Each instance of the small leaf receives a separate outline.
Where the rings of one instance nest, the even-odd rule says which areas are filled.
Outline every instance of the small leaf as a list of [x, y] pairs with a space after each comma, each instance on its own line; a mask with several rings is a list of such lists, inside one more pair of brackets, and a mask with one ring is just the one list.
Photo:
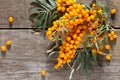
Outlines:
[[54, 47], [48, 50], [47, 49], [47, 53], [49, 53], [53, 51], [53, 50], [59, 46], [55, 45]]
[[69, 79], [72, 79], [72, 76], [75, 70], [73, 68], [72, 71], [71, 71]]
[[99, 47], [97, 42], [94, 43], [97, 49], [98, 51], [99, 49]]
[[48, 55], [48, 57], [49, 57], [56, 53], [56, 51], [52, 51], [54, 52], [50, 52]]
[[65, 24], [71, 20], [75, 19], [79, 16], [74, 16], [70, 18], [63, 23]]
[[55, 36], [52, 41], [54, 42], [54, 41], [58, 40], [59, 33], [57, 32]]
[[48, 0], [50, 4], [52, 7], [56, 7], [55, 1], [53, 0]]
[[[36, 10], [35, 14], [34, 13], [34, 11], [30, 16], [30, 17], [30, 18], [34, 25], [33, 25], [35, 28], [44, 30], [51, 26], [52, 25], [52, 21], [56, 19], [58, 17], [57, 13], [58, 14], [56, 11], [56, 4], [54, 0], [36, 0], [31, 3], [32, 7], [28, 10], [31, 10], [28, 12], [32, 12], [32, 10]], [[35, 15], [35, 16], [36, 17], [31, 17], [32, 16], [34, 15]], [[37, 13], [39, 15], [36, 15]]]
[[92, 52], [92, 56], [93, 58], [95, 63], [98, 64], [97, 59], [97, 54], [93, 53]]

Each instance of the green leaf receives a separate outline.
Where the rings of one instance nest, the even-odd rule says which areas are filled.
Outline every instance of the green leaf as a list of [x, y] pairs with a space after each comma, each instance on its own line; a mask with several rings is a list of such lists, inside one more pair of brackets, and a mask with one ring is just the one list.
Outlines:
[[62, 35], [60, 39], [63, 43], [65, 37], [64, 32], [62, 32]]
[[35, 14], [31, 14], [30, 17], [35, 17], [39, 14], [37, 13], [33, 13]]
[[39, 3], [35, 2], [31, 2], [30, 4], [35, 7], [41, 7], [41, 5]]
[[86, 37], [91, 38], [96, 37], [92, 35], [87, 34], [89, 35], [85, 35]]
[[81, 58], [80, 56], [81, 62], [80, 72], [81, 74], [83, 70], [85, 66], [84, 60], [85, 56], [85, 54], [83, 53], [81, 53]]
[[91, 7], [87, 4], [83, 4], [85, 5], [87, 9], [91, 9]]
[[[56, 11], [56, 4], [54, 0], [36, 0], [32, 2], [31, 3], [32, 7], [28, 10], [30, 10], [30, 16], [29, 16], [34, 25], [32, 25], [36, 28], [44, 30], [51, 26], [52, 26], [53, 19], [54, 20], [58, 17], [57, 13], [58, 14]], [[37, 12], [33, 12], [31, 15], [32, 10], [36, 11]]]
[[93, 53], [92, 52], [92, 56], [95, 63], [98, 64], [97, 59], [97, 54]]
[[58, 40], [59, 33], [57, 32], [55, 36], [52, 41], [54, 42], [54, 41]]
[[47, 0], [36, 0], [36, 1], [45, 7], [46, 7], [47, 11], [49, 9], [53, 9], [53, 8], [50, 4], [45, 1]]
[[[89, 71], [89, 66], [88, 63], [89, 65], [88, 59], [89, 61], [89, 55], [85, 55], [85, 72], [88, 77]], [[87, 52], [87, 54], [88, 54], [88, 53]]]
[[62, 18], [61, 16], [58, 21], [58, 25], [60, 25]]
[[71, 71], [69, 79], [72, 79], [72, 76], [75, 70], [73, 68], [72, 71]]
[[97, 49], [98, 51], [99, 49], [99, 47], [97, 42], [94, 43]]
[[56, 53], [56, 51], [51, 51], [53, 52], [48, 53], [48, 57], [49, 57]]
[[45, 30], [47, 25], [47, 21], [49, 20], [47, 20], [49, 16], [49, 13], [47, 11], [44, 21], [43, 30]]
[[75, 19], [79, 16], [74, 16], [72, 17], [67, 20], [66, 20], [64, 24], [65, 24], [71, 20]]
[[48, 0], [51, 6], [56, 7], [56, 2], [55, 4], [54, 0]]
[[58, 47], [56, 44], [54, 47], [48, 50], [47, 49], [47, 53], [51, 53], [54, 49]]

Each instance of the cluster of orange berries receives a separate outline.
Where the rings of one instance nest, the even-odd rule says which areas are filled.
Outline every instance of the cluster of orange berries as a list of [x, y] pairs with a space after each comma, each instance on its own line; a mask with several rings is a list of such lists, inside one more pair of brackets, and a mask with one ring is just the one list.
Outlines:
[[8, 46], [10, 46], [12, 44], [11, 40], [7, 40], [9, 41], [6, 41], [6, 45], [7, 46], [1, 46], [1, 50], [2, 52], [6, 52], [7, 48], [5, 47]]
[[108, 33], [108, 36], [111, 41], [115, 39], [117, 39], [117, 35], [114, 31], [110, 31], [112, 32]]
[[[99, 53], [97, 54], [102, 55], [103, 54], [103, 50], [102, 49], [96, 50], [98, 49], [94, 48], [92, 49], [92, 53]], [[111, 58], [112, 57], [108, 54], [106, 54], [105, 58], [106, 60], [110, 60]], [[110, 45], [108, 44], [107, 44], [103, 47], [108, 50], [110, 49]]]
[[[85, 37], [88, 33], [89, 34], [93, 36], [94, 36], [91, 40], [90, 46], [95, 46], [94, 42], [98, 41], [96, 40], [101, 40], [105, 35], [106, 33], [102, 35], [98, 36], [100, 33], [100, 31], [96, 29], [100, 28], [99, 24], [102, 20], [104, 18], [98, 17], [97, 18], [97, 14], [100, 14], [101, 16], [102, 10], [101, 8], [97, 10], [93, 7], [92, 9], [87, 9], [86, 6], [85, 6], [81, 4], [76, 4], [74, 0], [57, 0], [57, 10], [62, 12], [66, 12], [60, 19], [53, 22], [53, 26], [47, 29], [49, 30], [46, 32], [46, 36], [51, 40], [53, 40], [53, 39], [58, 32], [58, 38], [60, 39], [62, 37], [62, 33], [64, 33], [64, 41], [63, 41], [61, 46], [60, 47], [59, 55], [57, 59], [58, 63], [55, 66], [56, 69], [60, 67], [62, 65], [71, 62], [72, 58], [73, 59], [76, 52], [76, 49], [82, 47], [83, 43], [85, 43], [87, 41]], [[101, 48], [98, 50], [95, 48], [94, 48], [91, 50], [93, 54], [94, 53], [102, 54], [103, 52], [102, 50], [103, 48]], [[108, 36], [111, 38], [109, 39], [117, 38], [117, 35], [115, 33], [111, 32]], [[110, 49], [110, 46], [108, 45], [101, 45], [105, 47], [104, 48], [108, 49]], [[110, 56], [109, 55], [105, 55], [107, 56], [106, 59], [109, 60], [110, 60]], [[100, 45], [102, 44], [98, 44], [98, 46]], [[94, 6], [96, 6], [95, 4]], [[96, 37], [97, 36], [99, 37]]]
[[65, 12], [65, 11], [67, 7], [76, 3], [76, 0], [57, 0], [57, 11]]
[[50, 29], [49, 27], [47, 33], [46, 31], [46, 36], [51, 40], [52, 40], [56, 33], [59, 29], [58, 20], [57, 20], [53, 22], [53, 25]]
[[69, 63], [71, 62], [71, 59], [73, 59], [76, 52], [76, 50], [80, 45], [80, 44], [82, 41], [82, 39], [85, 34], [85, 33], [79, 30], [76, 29], [78, 28], [75, 29], [68, 34], [65, 38], [61, 46], [60, 47], [59, 55], [57, 59], [58, 62], [55, 66], [56, 69], [60, 67], [62, 64]]

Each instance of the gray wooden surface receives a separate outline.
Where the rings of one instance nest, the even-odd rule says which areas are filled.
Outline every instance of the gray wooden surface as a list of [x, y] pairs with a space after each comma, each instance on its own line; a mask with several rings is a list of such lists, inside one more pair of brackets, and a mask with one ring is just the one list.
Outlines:
[[[0, 80], [42, 80], [41, 77], [40, 72], [43, 68], [44, 69], [47, 71], [46, 79], [44, 80], [68, 80], [70, 71], [71, 70], [67, 67], [61, 68], [57, 70], [56, 71], [53, 67], [55, 62], [56, 62], [56, 58], [54, 57], [47, 58], [46, 49], [47, 48], [48, 48], [50, 42], [48, 41], [43, 32], [40, 32], [40, 33], [36, 35], [31, 33], [33, 31], [31, 30], [0, 30], [0, 46], [3, 45], [5, 45], [5, 42], [10, 39], [13, 42], [11, 48], [7, 51], [5, 55], [2, 55], [0, 52]], [[4, 27], [2, 28], [8, 27], [8, 23], [7, 19], [9, 16], [13, 16], [15, 19], [15, 21], [13, 27], [20, 28], [29, 28], [31, 24], [28, 19], [29, 14], [28, 11], [28, 10], [30, 7], [29, 2], [30, 4], [31, 0], [9, 0], [11, 1], [5, 0], [0, 0], [0, 27]], [[119, 37], [111, 51], [112, 59], [110, 63], [105, 62], [104, 59], [102, 62], [101, 60], [102, 65], [101, 67], [97, 66], [94, 66], [94, 68], [93, 72], [91, 72], [89, 79], [86, 77], [84, 73], [79, 75], [79, 72], [75, 73], [72, 80], [120, 80], [120, 49], [119, 45], [120, 43], [120, 39]], [[111, 1], [112, 3], [110, 7], [114, 7], [116, 8], [118, 12], [117, 13], [116, 22], [114, 21], [111, 22], [115, 25], [119, 25], [120, 20], [119, 16], [120, 10], [120, 1], [118, 0]], [[120, 32], [118, 29], [117, 32], [120, 37]], [[90, 2], [90, 0], [86, 1], [84, 2]]]

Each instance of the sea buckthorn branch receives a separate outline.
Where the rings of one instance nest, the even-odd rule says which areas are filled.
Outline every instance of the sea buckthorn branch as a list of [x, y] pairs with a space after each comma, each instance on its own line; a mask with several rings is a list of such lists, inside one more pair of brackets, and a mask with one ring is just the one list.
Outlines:
[[[59, 46], [57, 62], [58, 63], [54, 66], [56, 70], [57, 69], [65, 64], [69, 64], [67, 65], [71, 68], [71, 72], [70, 79], [71, 79], [73, 72], [77, 71], [75, 70], [80, 70], [81, 73], [84, 69], [86, 73], [88, 76], [89, 71], [89, 67], [90, 68], [92, 64], [91, 61], [93, 62], [93, 61], [97, 64], [98, 64], [98, 60], [97, 59], [98, 55], [102, 55], [105, 56], [106, 60], [110, 60], [111, 59], [111, 55], [108, 54], [110, 53], [106, 53], [105, 54], [104, 49], [109, 50], [110, 48], [110, 46], [108, 42], [107, 43], [107, 39], [109, 39], [112, 41], [117, 38], [117, 36], [115, 32], [111, 26], [109, 25], [108, 16], [108, 8], [107, 10], [106, 6], [97, 4], [97, 2], [95, 2], [90, 6], [82, 4], [78, 4], [73, 0], [57, 0], [57, 11], [64, 14], [57, 20], [53, 22], [53, 26], [47, 29], [49, 30], [46, 32], [46, 36], [51, 40], [53, 41], [57, 41], [59, 40], [61, 42]], [[113, 11], [115, 13], [114, 9], [112, 12], [113, 15]], [[57, 44], [53, 45], [56, 46]], [[52, 49], [53, 51], [55, 50], [53, 49]]]
[[97, 64], [98, 64], [98, 59], [97, 59], [99, 55], [105, 56], [106, 61], [107, 60], [111, 60], [111, 56], [109, 53], [105, 53], [104, 50], [109, 50], [111, 47], [108, 42], [107, 40], [113, 41], [113, 40], [117, 39], [117, 35], [114, 29], [110, 24], [110, 19], [111, 19], [110, 15], [114, 17], [117, 11], [113, 8], [111, 11], [106, 5], [98, 3], [98, 0], [93, 0], [91, 5], [89, 5], [82, 3], [82, 0], [36, 0], [36, 2], [31, 3], [32, 6], [36, 6], [39, 13], [41, 14], [36, 13], [31, 15], [30, 17], [32, 17], [34, 21], [36, 26], [40, 28], [47, 28], [46, 35], [49, 40], [54, 43], [55, 43], [51, 48], [51, 49], [47, 51], [48, 54], [52, 56], [55, 52], [58, 55], [57, 60], [57, 62], [54, 67], [56, 69], [65, 65], [67, 63], [71, 70], [70, 79], [72, 78], [72, 74], [76, 71], [78, 70], [81, 72], [85, 71], [87, 75], [89, 74], [89, 70], [91, 67], [93, 62]]

